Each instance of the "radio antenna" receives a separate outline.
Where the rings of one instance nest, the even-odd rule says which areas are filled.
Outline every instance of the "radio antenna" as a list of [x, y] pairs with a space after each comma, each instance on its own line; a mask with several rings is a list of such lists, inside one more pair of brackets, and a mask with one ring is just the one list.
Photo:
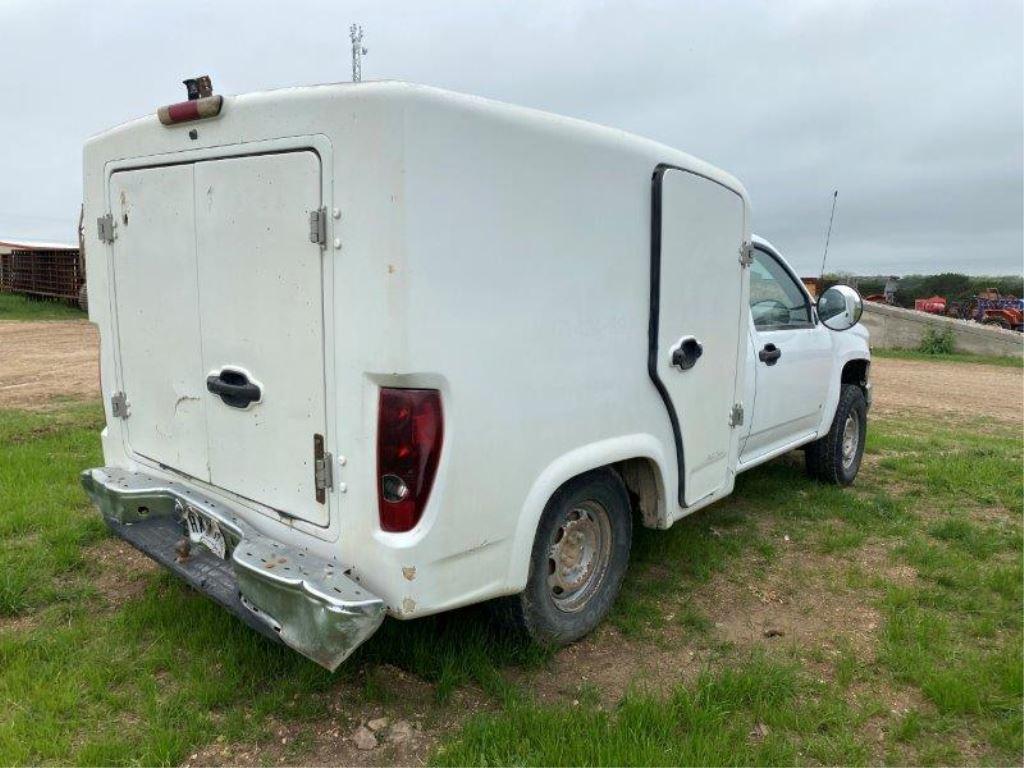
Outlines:
[[825, 272], [825, 267], [832, 226], [837, 203], [838, 190], [834, 190], [832, 207], [827, 234], [819, 280], [823, 279]]
[[361, 62], [362, 56], [368, 54], [368, 49], [362, 45], [363, 35], [363, 29], [361, 25], [355, 24], [350, 25], [350, 37], [352, 45], [352, 82], [357, 83], [361, 82]]

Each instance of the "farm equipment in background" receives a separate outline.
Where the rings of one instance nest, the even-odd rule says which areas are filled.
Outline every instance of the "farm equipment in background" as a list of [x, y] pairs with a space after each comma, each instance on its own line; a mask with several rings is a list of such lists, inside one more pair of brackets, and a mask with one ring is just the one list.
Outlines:
[[1024, 331], [1024, 299], [1001, 295], [994, 288], [962, 301], [952, 301], [946, 305], [945, 316], [972, 321], [1009, 330]]
[[896, 304], [896, 295], [898, 288], [898, 283], [901, 278], [898, 276], [889, 276], [886, 281], [882, 293], [874, 293], [863, 297], [865, 301], [889, 305], [891, 306]]
[[945, 297], [938, 296], [922, 299], [914, 299], [914, 310], [939, 315], [945, 315], [947, 310], [947, 303]]

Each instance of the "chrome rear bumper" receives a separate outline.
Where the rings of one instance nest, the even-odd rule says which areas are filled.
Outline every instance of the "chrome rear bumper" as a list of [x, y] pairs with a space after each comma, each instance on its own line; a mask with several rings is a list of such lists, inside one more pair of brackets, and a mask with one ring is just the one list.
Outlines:
[[[184, 483], [110, 467], [83, 470], [81, 483], [115, 533], [265, 634], [278, 640], [332, 671], [381, 626], [385, 612], [384, 602], [350, 578], [342, 567], [294, 547], [287, 546], [258, 533], [233, 512]], [[190, 545], [180, 518], [189, 510], [217, 523], [226, 541], [227, 559], [221, 559], [199, 544]]]

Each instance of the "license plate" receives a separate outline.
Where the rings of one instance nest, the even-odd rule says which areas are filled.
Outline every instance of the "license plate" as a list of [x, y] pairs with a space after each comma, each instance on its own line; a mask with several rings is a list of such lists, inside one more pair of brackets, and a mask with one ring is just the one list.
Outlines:
[[190, 541], [194, 544], [201, 544], [218, 557], [224, 559], [226, 555], [226, 544], [224, 536], [217, 522], [199, 513], [194, 508], [188, 507], [185, 516], [185, 525]]

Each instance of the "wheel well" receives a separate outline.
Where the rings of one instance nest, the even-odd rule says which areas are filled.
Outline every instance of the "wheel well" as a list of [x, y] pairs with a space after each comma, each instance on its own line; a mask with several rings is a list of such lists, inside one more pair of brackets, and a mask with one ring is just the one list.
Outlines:
[[862, 390], [866, 390], [867, 386], [870, 361], [863, 359], [855, 359], [846, 363], [842, 371], [841, 378], [841, 383], [846, 384], [857, 384]]
[[638, 457], [617, 462], [611, 465], [621, 477], [629, 493], [633, 508], [638, 514], [644, 526], [651, 528], [662, 527], [665, 516], [663, 506], [664, 495], [659, 471], [655, 462], [648, 458]]

